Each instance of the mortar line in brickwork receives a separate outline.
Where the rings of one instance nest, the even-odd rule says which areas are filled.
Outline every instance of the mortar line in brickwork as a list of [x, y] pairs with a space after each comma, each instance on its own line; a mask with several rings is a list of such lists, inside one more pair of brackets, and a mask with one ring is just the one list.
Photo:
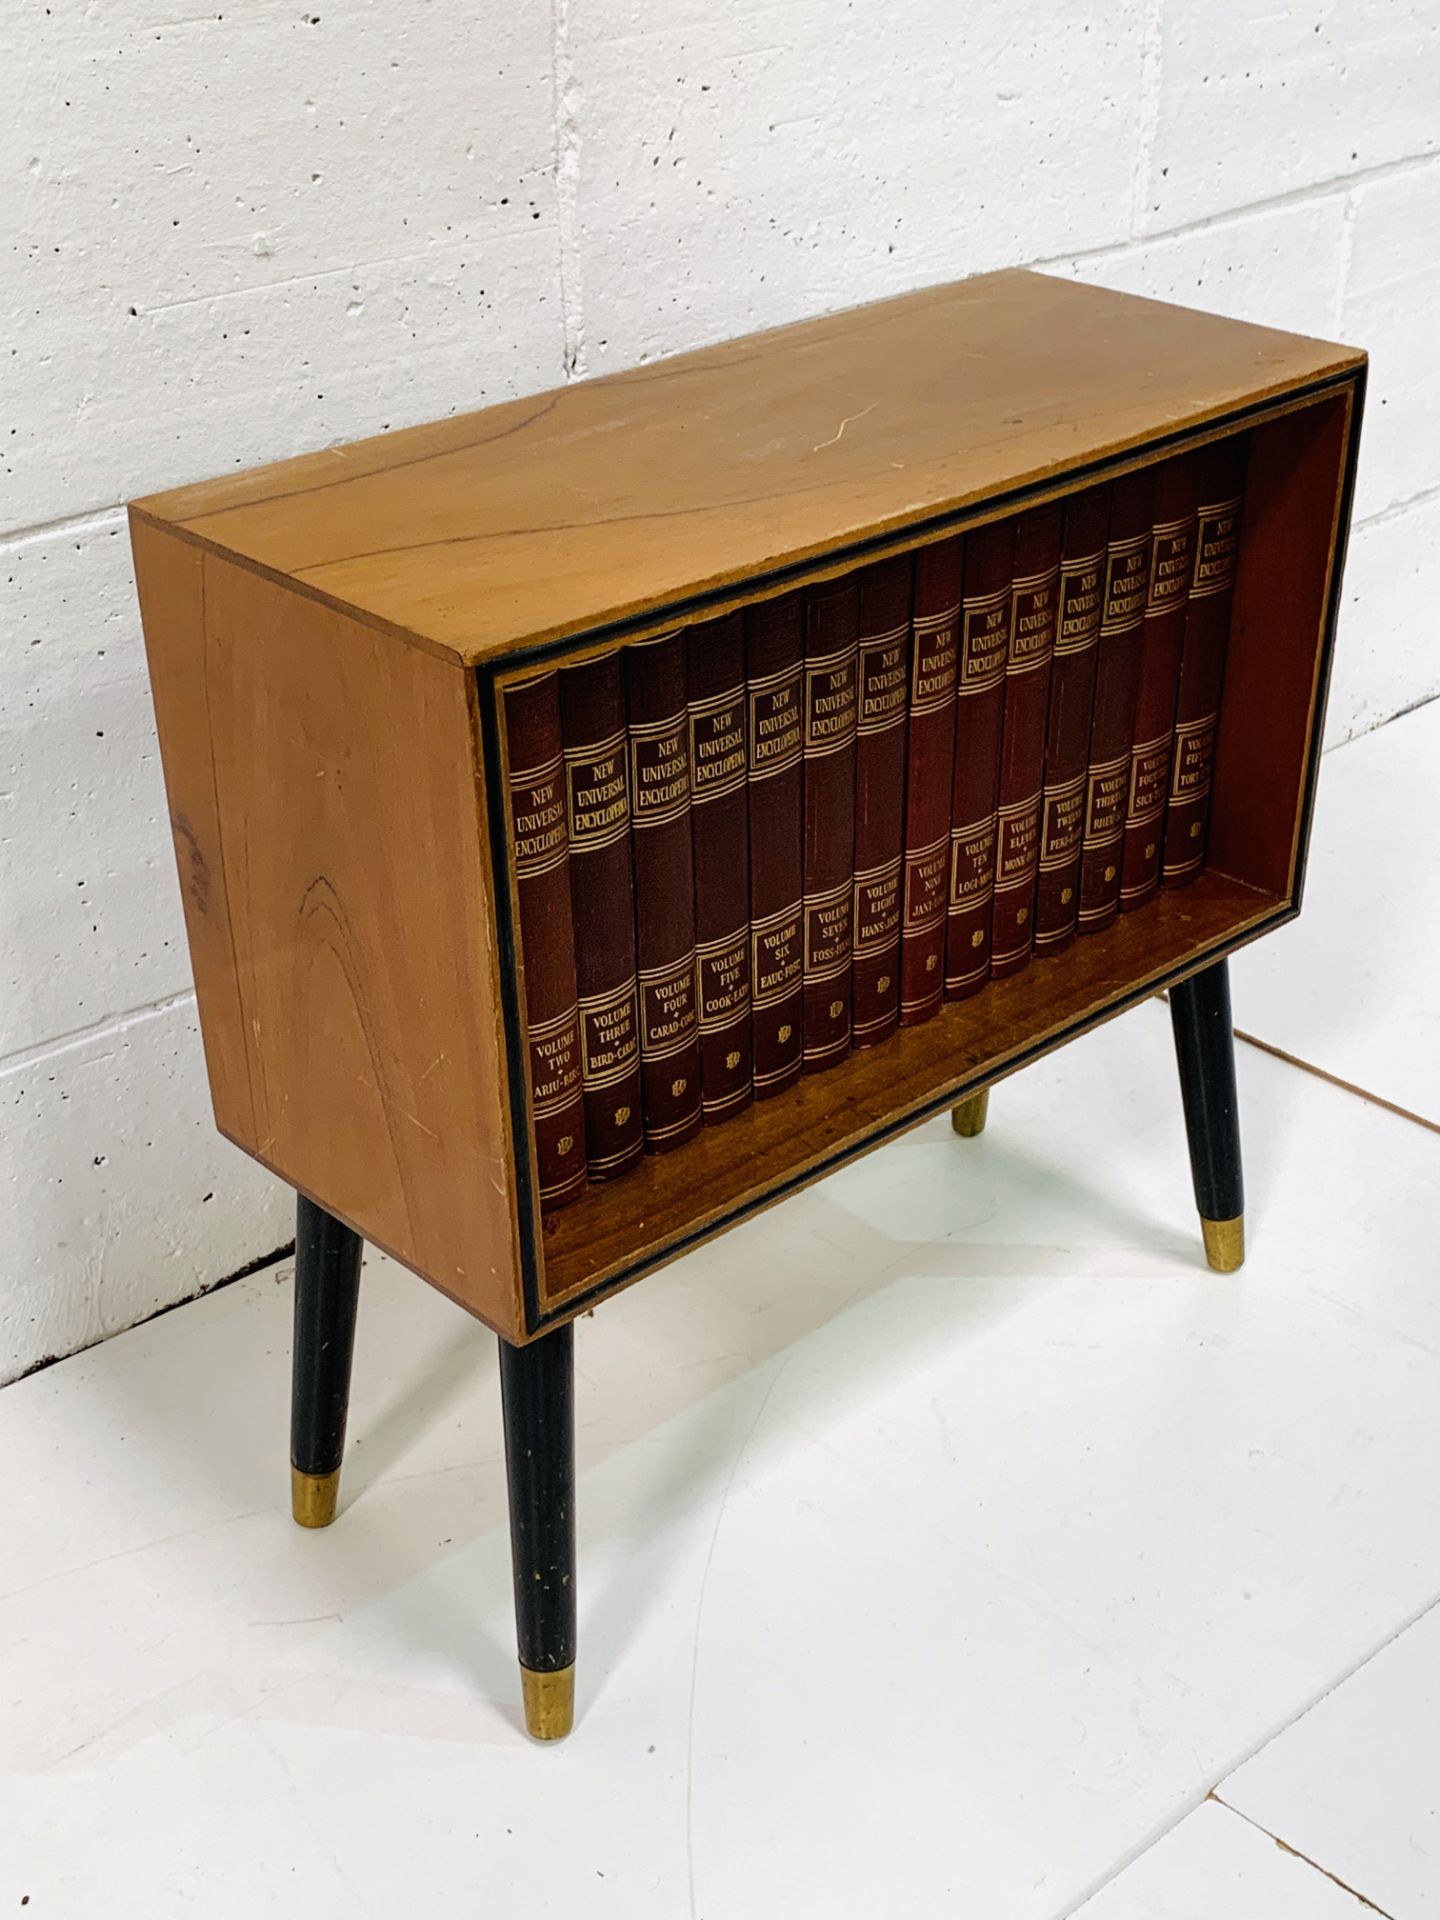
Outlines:
[[1153, 169], [1153, 156], [1159, 129], [1163, 70], [1163, 26], [1164, 0], [1151, 0], [1142, 35], [1137, 150], [1132, 193], [1130, 228], [1132, 237], [1138, 233], [1148, 202]]
[[1356, 517], [1353, 523], [1353, 531], [1371, 527], [1399, 517], [1414, 509], [1426, 506], [1440, 499], [1440, 484], [1423, 488], [1417, 492], [1362, 517]]
[[42, 1064], [49, 1059], [70, 1051], [94, 1039], [110, 1034], [121, 1037], [132, 1028], [193, 1002], [196, 998], [192, 988], [137, 1007], [110, 1014], [95, 1022], [42, 1040], [0, 1055], [0, 1076]]
[[108, 503], [72, 516], [66, 516], [0, 531], [0, 553], [31, 541], [66, 537], [72, 534], [87, 533], [103, 529], [107, 522], [114, 521], [113, 532], [123, 528], [124, 503]]
[[1434, 167], [1440, 170], [1440, 151], [1406, 157], [1299, 186], [1282, 193], [1234, 206], [1199, 218], [1072, 253], [1049, 256], [1029, 263], [1038, 270], [1125, 256], [1165, 241], [1186, 237], [1257, 215], [1316, 200], [1327, 199], [1382, 180]]
[[554, 118], [554, 180], [557, 222], [558, 271], [563, 336], [562, 345], [563, 377], [568, 381], [583, 378], [587, 372], [578, 226], [578, 188], [581, 123], [578, 82], [570, 47], [569, 0], [551, 0], [552, 109]]
[[1354, 251], [1357, 220], [1356, 197], [1348, 192], [1343, 195], [1341, 203], [1341, 227], [1335, 285], [1334, 328], [1337, 339], [1344, 324], [1345, 301], [1348, 295]]

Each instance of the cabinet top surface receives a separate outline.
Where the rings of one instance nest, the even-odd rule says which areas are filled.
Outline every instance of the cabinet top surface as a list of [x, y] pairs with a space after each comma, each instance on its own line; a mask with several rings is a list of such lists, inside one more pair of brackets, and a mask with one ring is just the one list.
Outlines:
[[1065, 473], [1364, 364], [1361, 351], [1037, 274], [1011, 270], [912, 293], [448, 419], [153, 496], [135, 504], [138, 514], [466, 663], [485, 661], [804, 562]]

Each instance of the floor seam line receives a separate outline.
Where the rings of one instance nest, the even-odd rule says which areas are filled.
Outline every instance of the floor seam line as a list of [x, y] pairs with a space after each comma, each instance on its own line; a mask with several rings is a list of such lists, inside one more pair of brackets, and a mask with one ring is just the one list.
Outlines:
[[1090, 1901], [1158, 1845], [1211, 1798], [1237, 1814], [1239, 1810], [1219, 1798], [1218, 1788], [1241, 1768], [1290, 1729], [1440, 1605], [1440, 1592], [1425, 1601], [1305, 1702], [1213, 1773], [1210, 1784], [1184, 1799], [1171, 1818], [1167, 1818], [1091, 1883], [1074, 1899], [1054, 1913], [1049, 1920], [1070, 1920]]
[[1396, 1920], [1394, 1916], [1351, 1885], [1237, 1807], [1223, 1800], [1213, 1789], [1208, 1798], [1234, 1815], [1268, 1838], [1279, 1848], [1319, 1874], [1383, 1920]]
[[1283, 1061], [1308, 1074], [1429, 1131], [1440, 1133], [1440, 1124], [1381, 1095], [1342, 1078], [1321, 1067], [1237, 1027], [1234, 1031], [1236, 1038], [1257, 1049]]

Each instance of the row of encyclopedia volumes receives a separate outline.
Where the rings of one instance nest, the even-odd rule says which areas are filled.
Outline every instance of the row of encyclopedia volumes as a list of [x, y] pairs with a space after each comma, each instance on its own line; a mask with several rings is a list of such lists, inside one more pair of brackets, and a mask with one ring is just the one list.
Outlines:
[[541, 1209], [551, 1211], [637, 1164], [841, 1061], [1113, 921], [1201, 871], [1243, 494], [1246, 440], [1236, 435], [1061, 499], [713, 619], [511, 683], [503, 694], [520, 961]]

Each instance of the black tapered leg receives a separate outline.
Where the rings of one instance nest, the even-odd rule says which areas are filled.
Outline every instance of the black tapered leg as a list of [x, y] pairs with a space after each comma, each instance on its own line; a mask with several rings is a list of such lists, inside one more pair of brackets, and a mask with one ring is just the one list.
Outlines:
[[523, 1348], [500, 1341], [500, 1363], [517, 1636], [527, 1728], [536, 1740], [560, 1739], [570, 1732], [573, 1719], [576, 1624], [574, 1471], [573, 1330], [568, 1323]]
[[307, 1527], [327, 1526], [335, 1517], [348, 1407], [363, 1238], [306, 1197], [299, 1196], [297, 1212], [291, 1424], [292, 1510], [296, 1522]]
[[1244, 1199], [1228, 963], [1223, 959], [1171, 991], [1171, 1011], [1196, 1201], [1201, 1218], [1207, 1258], [1212, 1268], [1225, 1272], [1237, 1270], [1244, 1260]]

